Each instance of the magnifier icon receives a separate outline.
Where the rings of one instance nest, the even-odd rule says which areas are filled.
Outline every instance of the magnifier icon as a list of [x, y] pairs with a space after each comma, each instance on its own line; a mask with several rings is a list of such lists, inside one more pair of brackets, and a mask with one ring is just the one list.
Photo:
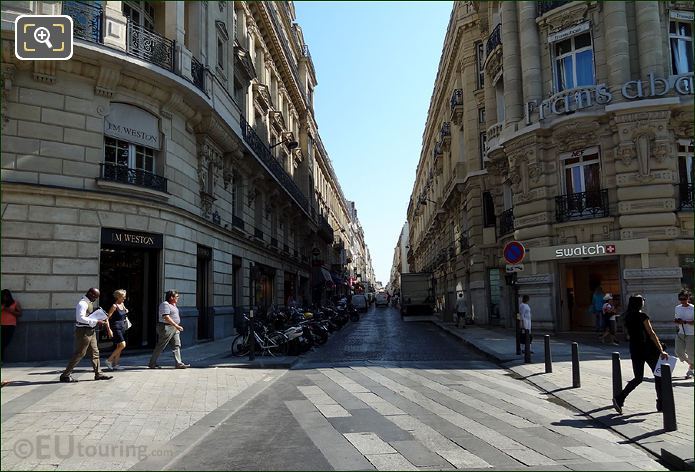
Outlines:
[[50, 31], [44, 27], [40, 27], [35, 30], [33, 35], [35, 40], [39, 43], [45, 44], [47, 46], [51, 49], [53, 49], [52, 43], [50, 41]]

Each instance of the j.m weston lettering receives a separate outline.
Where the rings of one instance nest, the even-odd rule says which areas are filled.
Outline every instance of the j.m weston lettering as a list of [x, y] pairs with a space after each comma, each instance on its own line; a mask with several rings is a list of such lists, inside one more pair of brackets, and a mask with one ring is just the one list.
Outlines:
[[136, 235], [125, 233], [113, 233], [113, 240], [120, 243], [124, 242], [145, 245], [154, 245], [154, 239], [148, 236]]
[[156, 145], [158, 140], [157, 136], [138, 130], [121, 125], [116, 124], [112, 123], [107, 120], [106, 122], [107, 126], [107, 130], [113, 130], [113, 131], [149, 142], [150, 142]]

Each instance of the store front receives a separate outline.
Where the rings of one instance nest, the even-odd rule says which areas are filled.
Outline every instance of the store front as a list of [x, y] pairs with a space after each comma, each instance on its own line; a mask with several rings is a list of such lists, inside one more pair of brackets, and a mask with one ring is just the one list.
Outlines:
[[[117, 229], [102, 228], [101, 233], [100, 269], [99, 287], [101, 292], [99, 303], [106, 311], [114, 303], [113, 292], [118, 289], [125, 289], [127, 293], [125, 304], [129, 311], [128, 315], [133, 325], [126, 333], [126, 342], [133, 348], [153, 346], [156, 340], [157, 307], [160, 300], [159, 273], [160, 256], [163, 245], [163, 236], [159, 234], [128, 231]], [[101, 332], [99, 341], [101, 346], [108, 347], [111, 343], [105, 332]]]
[[642, 263], [648, 260], [649, 243], [647, 239], [636, 239], [619, 241], [603, 241], [569, 245], [533, 248], [527, 248], [527, 259], [530, 263], [551, 262], [551, 272], [554, 278], [548, 281], [557, 285], [557, 297], [550, 303], [554, 304], [552, 318], [548, 320], [555, 330], [563, 332], [593, 331], [595, 327], [595, 316], [592, 311], [592, 298], [597, 288], [604, 294], [609, 293], [615, 296], [615, 302], [619, 311], [625, 306], [627, 287], [622, 275], [625, 264], [625, 256], [634, 255], [640, 256]]

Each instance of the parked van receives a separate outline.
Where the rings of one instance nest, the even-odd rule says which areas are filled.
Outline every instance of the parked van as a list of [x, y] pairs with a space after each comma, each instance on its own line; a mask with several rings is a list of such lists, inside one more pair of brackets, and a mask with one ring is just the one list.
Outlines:
[[389, 298], [387, 293], [385, 292], [378, 292], [376, 295], [376, 299], [375, 303], [377, 307], [382, 306], [388, 306]]

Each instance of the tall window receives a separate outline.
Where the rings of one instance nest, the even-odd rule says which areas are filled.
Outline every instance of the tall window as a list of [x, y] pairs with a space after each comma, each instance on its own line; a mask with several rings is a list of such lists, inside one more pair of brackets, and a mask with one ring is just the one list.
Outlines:
[[679, 182], [680, 180], [679, 193], [679, 208], [693, 208], [693, 184], [695, 180], [695, 170], [693, 166], [693, 140], [688, 141], [679, 141], [678, 148]]
[[149, 1], [124, 1], [122, 4], [122, 11], [124, 16], [135, 25], [143, 27], [150, 31], [154, 31], [154, 22], [155, 12], [154, 7]]
[[484, 107], [478, 109], [478, 117], [479, 115], [478, 123], [484, 125], [485, 125], [486, 121], [485, 109]]
[[494, 227], [496, 222], [495, 213], [494, 203], [492, 195], [490, 192], [483, 192], [483, 223], [484, 227]]
[[484, 46], [482, 42], [478, 42], [476, 45], [476, 60], [477, 82], [477, 88], [479, 89], [483, 88], [484, 84], [484, 70], [483, 66], [485, 57], [484, 56]]
[[155, 163], [154, 150], [143, 146], [130, 143], [107, 136], [105, 139], [105, 162], [112, 165], [123, 166], [132, 169], [136, 169], [154, 173], [155, 169]]
[[217, 65], [221, 70], [225, 70], [224, 64], [225, 66], [225, 46], [224, 48], [225, 42], [219, 34], [217, 37]]
[[672, 64], [672, 71], [674, 75], [686, 74], [693, 71], [693, 38], [692, 23], [690, 22], [672, 20], [670, 23], [670, 30], [669, 34]]
[[595, 85], [595, 80], [593, 58], [593, 51], [590, 31], [553, 43], [555, 71], [555, 87], [557, 92], [582, 86]]
[[564, 174], [564, 186], [565, 194], [568, 195], [585, 192], [596, 192], [600, 190], [600, 175], [599, 154], [598, 147], [595, 147], [567, 154], [561, 158], [561, 161]]
[[486, 150], [486, 132], [481, 132], [479, 135], [479, 148], [480, 168], [483, 169], [484, 167], [484, 161]]

